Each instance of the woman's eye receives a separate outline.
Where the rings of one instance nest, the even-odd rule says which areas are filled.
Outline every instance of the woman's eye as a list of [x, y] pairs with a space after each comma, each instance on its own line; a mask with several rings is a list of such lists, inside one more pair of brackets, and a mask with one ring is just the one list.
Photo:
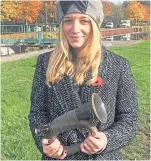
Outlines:
[[63, 20], [63, 23], [68, 23], [72, 22], [72, 20]]
[[89, 20], [82, 20], [80, 21], [84, 24], [88, 24], [89, 22]]

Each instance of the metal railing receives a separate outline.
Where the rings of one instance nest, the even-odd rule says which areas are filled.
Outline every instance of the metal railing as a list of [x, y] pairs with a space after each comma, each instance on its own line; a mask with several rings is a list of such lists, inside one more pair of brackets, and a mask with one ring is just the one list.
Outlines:
[[[1, 38], [0, 43], [3, 44], [31, 44], [33, 45], [52, 44], [56, 42], [58, 38], [59, 25], [55, 23], [50, 23], [48, 24], [32, 24], [12, 25], [0, 25], [1, 34]], [[107, 41], [122, 40], [138, 40], [149, 37], [150, 33], [149, 26], [133, 26], [135, 27], [126, 28], [122, 28], [104, 29], [102, 27], [101, 32], [104, 42], [106, 39]]]
[[20, 43], [27, 44], [25, 43], [32, 44], [39, 44], [47, 42], [48, 43], [53, 43], [57, 40], [58, 30], [58, 26], [56, 23], [52, 23], [50, 24], [31, 24], [25, 25], [27, 24], [21, 25], [0, 25], [1, 35], [1, 44], [13, 44]]

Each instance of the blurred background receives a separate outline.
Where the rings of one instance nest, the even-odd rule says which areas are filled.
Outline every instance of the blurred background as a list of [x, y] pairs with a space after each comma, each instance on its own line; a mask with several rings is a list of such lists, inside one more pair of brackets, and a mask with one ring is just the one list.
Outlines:
[[[0, 19], [1, 23], [0, 27], [1, 33], [0, 45], [1, 43], [0, 56], [9, 55], [36, 50], [53, 47], [58, 39], [58, 25], [55, 19], [55, 13], [56, 1], [45, 1], [39, 0], [35, 1], [29, 0], [25, 1], [3, 0], [1, 2], [1, 10]], [[100, 31], [102, 36], [103, 41], [110, 41], [110, 43], [105, 43], [107, 45], [116, 41], [146, 40], [149, 40], [150, 36], [150, 1], [140, 0], [131, 1], [115, 0], [102, 0], [104, 13], [104, 20], [101, 27]]]

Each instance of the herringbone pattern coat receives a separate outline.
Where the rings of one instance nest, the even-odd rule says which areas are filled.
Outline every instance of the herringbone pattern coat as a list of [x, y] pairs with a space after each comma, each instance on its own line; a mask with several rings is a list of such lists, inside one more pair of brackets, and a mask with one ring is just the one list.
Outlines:
[[[64, 159], [69, 160], [118, 160], [122, 159], [121, 152], [121, 148], [128, 144], [128, 143], [136, 134], [138, 130], [139, 125], [138, 120], [138, 108], [136, 92], [135, 85], [128, 61], [126, 59], [119, 56], [103, 48], [102, 60], [100, 64], [99, 71], [99, 76], [101, 76], [103, 80], [102, 86], [88, 86], [85, 82], [90, 78], [91, 72], [90, 70], [87, 74], [86, 81], [80, 86], [75, 86], [73, 79], [69, 76], [65, 76], [60, 82], [56, 83], [49, 88], [47, 87], [45, 83], [47, 66], [49, 57], [51, 53], [46, 53], [39, 56], [37, 62], [33, 83], [31, 97], [31, 109], [29, 115], [29, 119], [31, 131], [36, 144], [42, 154], [42, 160], [56, 160], [48, 157], [42, 153], [41, 141], [42, 137], [36, 136], [34, 132], [35, 128], [39, 125], [45, 124], [52, 121], [57, 117], [72, 109], [80, 107], [81, 102], [83, 104], [89, 101], [91, 98], [92, 93], [96, 92], [100, 95], [105, 105], [107, 112], [108, 120], [106, 124], [101, 123], [97, 126], [99, 130], [105, 133], [107, 137], [108, 141], [106, 149], [100, 154], [88, 155], [81, 152], [75, 154], [75, 155], [68, 156]], [[76, 129], [63, 133], [58, 136], [63, 145], [69, 146], [78, 142], [82, 142], [86, 138], [88, 134], [88, 130], [84, 128], [80, 129]]]

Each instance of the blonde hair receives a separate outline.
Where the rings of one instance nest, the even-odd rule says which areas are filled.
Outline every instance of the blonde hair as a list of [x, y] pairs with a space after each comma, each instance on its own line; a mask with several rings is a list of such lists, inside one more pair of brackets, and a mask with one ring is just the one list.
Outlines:
[[80, 85], [83, 83], [87, 73], [90, 68], [92, 72], [91, 78], [87, 83], [91, 84], [92, 83], [97, 80], [96, 79], [98, 74], [98, 70], [101, 58], [101, 48], [102, 44], [100, 32], [96, 24], [92, 18], [90, 18], [92, 26], [92, 30], [91, 35], [85, 45], [83, 49], [80, 53], [78, 58], [79, 70], [78, 72], [75, 72], [75, 68], [73, 62], [73, 58], [69, 45], [62, 29], [62, 21], [60, 24], [59, 41], [56, 45], [56, 46], [49, 59], [49, 61], [46, 76], [46, 82], [49, 87], [49, 82], [53, 83], [59, 81], [65, 74], [68, 75], [74, 76], [77, 84]]

